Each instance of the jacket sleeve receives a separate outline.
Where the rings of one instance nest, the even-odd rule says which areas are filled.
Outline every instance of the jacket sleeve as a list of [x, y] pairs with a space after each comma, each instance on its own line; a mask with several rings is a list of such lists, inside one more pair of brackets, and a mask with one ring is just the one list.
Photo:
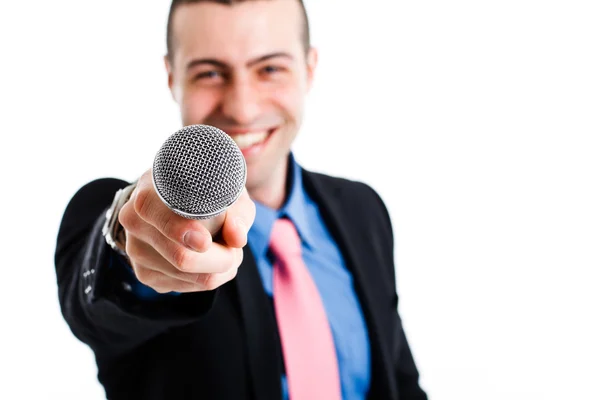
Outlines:
[[102, 232], [106, 211], [110, 205], [117, 190], [126, 186], [127, 182], [115, 179], [100, 179], [87, 184], [76, 193], [67, 206], [58, 233], [55, 260], [59, 300], [63, 316], [75, 336], [91, 347], [97, 357], [117, 357], [148, 341], [173, 327], [191, 323], [206, 314], [214, 302], [217, 291], [192, 293], [178, 296], [161, 296], [151, 300], [141, 299], [131, 291], [126, 270], [116, 265], [116, 254], [105, 241]]
[[427, 400], [427, 396], [419, 384], [419, 374], [408, 343], [400, 318], [396, 312], [396, 317], [394, 323], [394, 333], [397, 340], [397, 345], [394, 351], [395, 372], [400, 396], [399, 399], [412, 400]]

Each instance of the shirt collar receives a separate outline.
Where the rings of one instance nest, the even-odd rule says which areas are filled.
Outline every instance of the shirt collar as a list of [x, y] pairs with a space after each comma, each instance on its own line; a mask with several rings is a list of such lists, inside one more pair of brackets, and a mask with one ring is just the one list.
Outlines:
[[258, 255], [265, 255], [268, 248], [272, 229], [275, 222], [278, 218], [287, 217], [293, 222], [303, 243], [310, 247], [313, 245], [313, 239], [308, 221], [308, 211], [307, 206], [309, 199], [304, 190], [302, 179], [302, 172], [301, 168], [290, 153], [288, 169], [288, 177], [291, 181], [286, 202], [281, 209], [275, 210], [255, 201], [256, 211], [256, 217], [249, 233], [249, 240], [252, 250]]

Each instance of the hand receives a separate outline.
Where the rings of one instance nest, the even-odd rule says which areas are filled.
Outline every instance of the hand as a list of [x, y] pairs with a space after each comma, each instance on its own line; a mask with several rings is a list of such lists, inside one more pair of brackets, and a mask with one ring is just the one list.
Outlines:
[[243, 248], [247, 242], [247, 233], [255, 219], [255, 207], [245, 188], [240, 198], [221, 215], [216, 219], [223, 222], [216, 242], [210, 232], [215, 230], [215, 219], [207, 220], [193, 220], [184, 218], [176, 214], [167, 207], [158, 196], [152, 182], [150, 169], [138, 181], [137, 186], [128, 202], [119, 211], [119, 222], [124, 227], [126, 235], [126, 251], [133, 269], [138, 280], [160, 293], [175, 291], [180, 293], [213, 290], [234, 278], [243, 258]]

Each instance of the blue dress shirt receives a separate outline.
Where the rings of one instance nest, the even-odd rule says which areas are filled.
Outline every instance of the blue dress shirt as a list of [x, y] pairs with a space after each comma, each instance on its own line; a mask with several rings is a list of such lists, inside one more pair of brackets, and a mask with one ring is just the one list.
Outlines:
[[[310, 272], [320, 293], [328, 317], [336, 349], [343, 400], [362, 400], [366, 398], [370, 383], [370, 348], [367, 329], [361, 307], [354, 289], [353, 278], [348, 270], [338, 247], [326, 227], [317, 206], [307, 194], [302, 183], [301, 168], [290, 155], [291, 171], [291, 188], [286, 204], [279, 210], [274, 210], [256, 202], [256, 218], [248, 234], [248, 242], [255, 257], [265, 291], [271, 298], [273, 294], [273, 265], [269, 257], [269, 243], [271, 231], [275, 221], [283, 217], [289, 218], [294, 224], [301, 239], [303, 260]], [[155, 299], [161, 295], [138, 281], [130, 268], [127, 266], [131, 279], [127, 284], [138, 297], [148, 300]], [[283, 399], [288, 400], [287, 380], [284, 375], [282, 379]], [[178, 293], [170, 293], [166, 295], [178, 295]]]
[[[287, 202], [280, 210], [274, 210], [256, 202], [256, 217], [248, 235], [249, 244], [256, 260], [265, 291], [269, 296], [273, 296], [273, 266], [268, 255], [269, 240], [272, 228], [277, 218], [286, 217], [293, 222], [301, 238], [303, 259], [313, 278], [322, 298], [331, 327], [336, 348], [343, 399], [348, 400], [365, 399], [370, 385], [370, 350], [367, 330], [362, 310], [354, 289], [352, 276], [346, 267], [338, 247], [326, 227], [317, 206], [304, 190], [300, 166], [290, 156], [292, 185]], [[288, 399], [286, 380], [283, 376], [284, 399]]]

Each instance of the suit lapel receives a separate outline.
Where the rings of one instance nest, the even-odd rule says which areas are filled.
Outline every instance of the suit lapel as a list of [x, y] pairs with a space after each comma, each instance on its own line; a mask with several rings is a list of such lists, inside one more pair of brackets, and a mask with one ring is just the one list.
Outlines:
[[264, 291], [257, 267], [252, 253], [248, 245], [244, 249], [244, 260], [238, 271], [237, 277], [235, 278], [239, 303], [248, 352], [248, 365], [251, 376], [255, 399], [282, 399], [280, 362], [281, 358], [279, 340], [277, 334], [277, 327], [268, 297]]
[[363, 260], [360, 245], [361, 241], [357, 234], [355, 224], [352, 224], [352, 213], [357, 210], [344, 210], [340, 201], [341, 189], [325, 182], [316, 174], [303, 171], [303, 177], [308, 193], [319, 206], [326, 225], [330, 230], [337, 243], [349, 269], [353, 276], [354, 286], [361, 304], [368, 328], [370, 341], [372, 358], [370, 398], [389, 398], [390, 394], [394, 393], [393, 376], [392, 378], [393, 365], [389, 352], [383, 350], [383, 344], [381, 338], [382, 328], [385, 324], [381, 321], [381, 315], [374, 300], [374, 291], [379, 289], [372, 284], [368, 284], [373, 280], [368, 277], [368, 263]]
[[[385, 324], [375, 302], [377, 288], [368, 275], [369, 256], [361, 253], [359, 233], [356, 226], [352, 222], [352, 213], [357, 210], [344, 210], [339, 200], [342, 193], [339, 187], [330, 185], [317, 175], [303, 170], [303, 179], [307, 192], [319, 206], [326, 225], [335, 239], [350, 271], [354, 278], [354, 286], [360, 301], [368, 328], [371, 348], [371, 378], [370, 399], [389, 398], [395, 391], [393, 380], [393, 364], [389, 351], [385, 351], [381, 336]], [[265, 294], [254, 257], [248, 245], [244, 249], [244, 260], [235, 279], [239, 306], [248, 352], [248, 365], [252, 380], [252, 387], [256, 399], [281, 399], [281, 353], [276, 323], [268, 296]]]

